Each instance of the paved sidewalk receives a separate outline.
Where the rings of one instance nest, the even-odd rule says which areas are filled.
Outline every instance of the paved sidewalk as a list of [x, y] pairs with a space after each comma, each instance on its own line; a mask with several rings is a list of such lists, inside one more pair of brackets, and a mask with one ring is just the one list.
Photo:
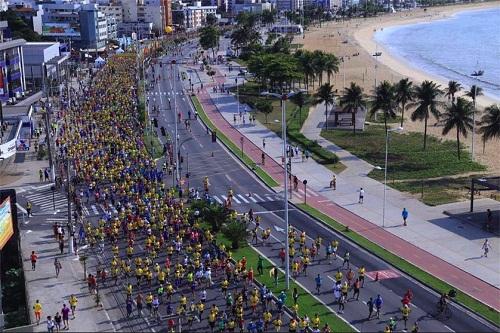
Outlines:
[[[500, 293], [496, 286], [500, 285], [497, 258], [499, 245], [496, 239], [489, 258], [481, 258], [481, 242], [488, 236], [481, 231], [464, 223], [453, 221], [436, 209], [428, 207], [417, 201], [391, 189], [387, 190], [386, 229], [380, 228], [381, 222], [383, 185], [365, 176], [370, 171], [370, 165], [345, 152], [341, 152], [330, 143], [323, 143], [337, 151], [348, 168], [337, 177], [337, 191], [333, 191], [327, 187], [332, 175], [330, 171], [312, 160], [303, 163], [294, 158], [291, 171], [301, 179], [307, 179], [309, 188], [307, 202], [313, 207], [349, 226], [353, 230], [420, 267], [495, 308], [500, 309]], [[260, 124], [241, 124], [233, 126], [233, 115], [237, 112], [235, 96], [212, 93], [213, 82], [203, 71], [198, 75], [205, 84], [198, 97], [208, 115], [218, 128], [239, 145], [241, 136], [244, 136], [244, 152], [258, 164], [261, 160], [262, 138], [266, 138], [266, 153], [269, 157], [263, 169], [279, 182], [283, 183], [283, 171], [281, 161], [282, 142], [280, 138]], [[215, 79], [215, 84], [230, 83], [234, 82], [234, 77], [224, 72], [225, 76], [218, 72]], [[403, 228], [400, 215], [403, 206], [410, 210], [409, 226]], [[366, 192], [364, 205], [358, 204], [358, 190], [362, 186]], [[295, 199], [303, 200], [304, 191], [301, 187], [298, 193], [294, 193]], [[304, 132], [309, 136], [314, 130], [312, 124]], [[448, 228], [458, 229], [459, 235], [454, 232], [448, 232]]]

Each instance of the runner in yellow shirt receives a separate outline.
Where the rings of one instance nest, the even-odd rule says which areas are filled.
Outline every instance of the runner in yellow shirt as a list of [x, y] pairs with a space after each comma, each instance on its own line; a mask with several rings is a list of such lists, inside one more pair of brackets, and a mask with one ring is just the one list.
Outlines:
[[72, 313], [73, 318], [75, 318], [75, 314], [76, 306], [78, 301], [75, 295], [72, 294], [69, 300], [70, 306]]

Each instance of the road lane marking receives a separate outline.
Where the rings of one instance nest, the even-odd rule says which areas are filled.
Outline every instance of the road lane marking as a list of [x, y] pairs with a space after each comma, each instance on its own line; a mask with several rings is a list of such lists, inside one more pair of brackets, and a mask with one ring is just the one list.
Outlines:
[[246, 203], [249, 203], [249, 201], [240, 194], [237, 195], [240, 199], [241, 200]]

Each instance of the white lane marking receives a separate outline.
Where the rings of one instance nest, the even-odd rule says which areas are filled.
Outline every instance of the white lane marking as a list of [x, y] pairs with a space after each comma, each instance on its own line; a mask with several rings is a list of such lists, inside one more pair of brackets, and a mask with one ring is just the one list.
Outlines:
[[220, 204], [224, 203], [221, 201], [223, 200], [221, 200], [216, 196], [211, 196]]
[[275, 201], [275, 198], [269, 195], [266, 195], [266, 199], [269, 201]]
[[445, 328], [452, 332], [456, 332], [455, 331], [446, 325], [443, 325]]
[[92, 210], [94, 214], [94, 215], [98, 215], [99, 213], [96, 206], [95, 205], [91, 205]]
[[224, 195], [219, 195], [225, 200], [223, 201], [227, 201], [227, 197]]
[[254, 196], [260, 201], [266, 201], [264, 199], [257, 194], [253, 194], [253, 196]]
[[242, 203], [237, 199], [235, 195], [234, 194], [232, 200], [233, 200], [238, 204]]
[[249, 196], [248, 199], [255, 203], [258, 201], [252, 196]]
[[228, 175], [226, 173], [225, 177], [231, 182], [232, 182], [232, 178]]
[[16, 203], [17, 209], [21, 211], [23, 214], [27, 214], [27, 213], [26, 209], [22, 207], [19, 203]]
[[320, 195], [316, 193], [308, 188], [307, 190], [306, 188], [306, 192], [313, 196], [318, 196]]
[[237, 195], [240, 199], [241, 200], [246, 203], [249, 203], [249, 201], [240, 194]]

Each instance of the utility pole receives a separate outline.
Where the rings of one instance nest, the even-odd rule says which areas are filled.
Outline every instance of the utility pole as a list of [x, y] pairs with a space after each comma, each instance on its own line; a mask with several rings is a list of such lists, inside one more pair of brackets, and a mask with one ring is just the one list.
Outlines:
[[71, 211], [71, 200], [70, 179], [70, 162], [69, 158], [66, 158], [67, 170], [66, 169], [67, 177], [67, 192], [68, 220], [68, 226], [69, 238], [69, 251], [70, 255], [74, 251], [73, 244], [73, 239], [74, 235], [72, 222]]
[[49, 163], [50, 171], [50, 180], [55, 182], [55, 172], [54, 168], [52, 152], [52, 148], [50, 140], [50, 101], [47, 96], [46, 79], [46, 66], [44, 62], [42, 65], [42, 76], [43, 92], [43, 96], [47, 99], [44, 106], [45, 116], [45, 123], [46, 141], [48, 152]]

